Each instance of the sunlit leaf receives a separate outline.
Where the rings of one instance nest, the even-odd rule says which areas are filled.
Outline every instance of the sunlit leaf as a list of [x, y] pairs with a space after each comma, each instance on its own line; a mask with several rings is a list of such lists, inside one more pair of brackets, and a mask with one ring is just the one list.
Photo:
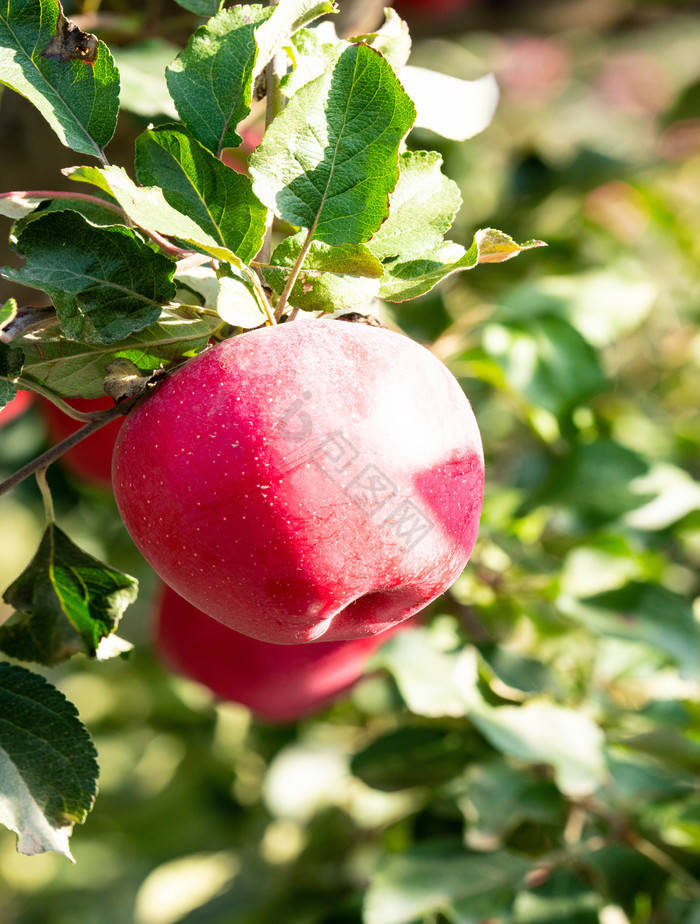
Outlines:
[[45, 531], [36, 554], [23, 572], [3, 594], [3, 601], [15, 609], [14, 618], [0, 627], [0, 650], [20, 660], [55, 665], [79, 651], [94, 657], [101, 641], [114, 631], [126, 607], [136, 599], [138, 585], [135, 579], [110, 567], [77, 547], [54, 523], [50, 523]]
[[48, 0], [6, 0], [0, 7], [0, 81], [25, 97], [36, 106], [49, 123], [63, 144], [81, 153], [103, 159], [103, 150], [115, 131], [119, 101], [119, 75], [107, 46], [92, 35], [82, 32], [64, 16], [59, 3]]
[[68, 843], [73, 824], [83, 822], [93, 803], [98, 773], [95, 750], [74, 706], [57, 690], [43, 678], [23, 668], [0, 662], [0, 815], [0, 821], [18, 835], [18, 852], [31, 855], [53, 850], [72, 859]]
[[316, 239], [334, 245], [366, 242], [388, 216], [388, 196], [398, 181], [398, 149], [414, 118], [413, 106], [386, 60], [368, 46], [358, 45], [347, 48], [323, 74], [300, 89], [268, 129], [261, 143], [252, 154], [249, 163], [256, 194], [279, 217], [293, 225], [308, 229]]

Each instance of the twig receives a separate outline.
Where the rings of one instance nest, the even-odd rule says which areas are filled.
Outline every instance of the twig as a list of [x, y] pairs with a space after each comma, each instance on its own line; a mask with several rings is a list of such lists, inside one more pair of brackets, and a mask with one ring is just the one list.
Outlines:
[[139, 398], [134, 398], [106, 410], [96, 413], [91, 420], [78, 430], [24, 466], [0, 484], [0, 497], [8, 492], [30, 476], [47, 467], [79, 443], [107, 424], [126, 414], [134, 405]]
[[[266, 100], [265, 127], [267, 129], [273, 120], [283, 108], [283, 100], [280, 88], [280, 83], [283, 72], [282, 64], [285, 52], [277, 52], [266, 65], [265, 70]], [[260, 263], [265, 264], [269, 263], [272, 251], [272, 239], [274, 216], [272, 211], [268, 210], [266, 222], [266, 228], [261, 249], [257, 257]], [[278, 0], [268, 0], [268, 5], [271, 7], [277, 4]], [[262, 270], [258, 269], [258, 273], [263, 282]]]
[[286, 310], [289, 297], [292, 291], [312, 242], [315, 229], [315, 222], [313, 227], [309, 229], [306, 237], [293, 268], [287, 280], [276, 309], [275, 317], [278, 320], [283, 316]]
[[74, 192], [67, 192], [52, 190], [30, 190], [28, 191], [13, 191], [4, 193], [0, 193], [0, 199], [4, 199], [12, 197], [22, 199], [58, 199], [79, 200], [93, 203], [123, 215], [124, 213], [121, 207], [100, 197], [84, 193]]

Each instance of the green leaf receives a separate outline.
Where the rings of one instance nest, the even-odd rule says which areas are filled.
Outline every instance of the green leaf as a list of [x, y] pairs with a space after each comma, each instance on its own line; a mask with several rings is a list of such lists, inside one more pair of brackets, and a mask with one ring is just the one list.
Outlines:
[[275, 53], [283, 47], [296, 32], [324, 14], [338, 12], [334, 0], [278, 0], [272, 11], [272, 15], [256, 29], [256, 42], [258, 50], [255, 66], [258, 72], [268, 63]]
[[524, 890], [516, 896], [511, 924], [600, 924], [602, 919], [599, 914], [603, 905], [603, 899], [599, 893], [592, 890], [574, 873], [568, 870], [555, 870], [553, 875], [548, 876], [545, 885], [535, 890]]
[[5, 267], [1, 274], [19, 283], [46, 291], [52, 297], [65, 337], [91, 343], [110, 343], [118, 340], [157, 321], [162, 307], [173, 298], [175, 291], [173, 281], [174, 263], [142, 242], [133, 230], [123, 227], [96, 228], [74, 211], [63, 211], [40, 217], [27, 226], [18, 239], [18, 249], [26, 255], [26, 266], [20, 269]]
[[[0, 408], [4, 406], [15, 397], [17, 391], [16, 382], [22, 370], [24, 359], [24, 355], [22, 349], [15, 346], [10, 346], [0, 340]], [[3, 314], [8, 306], [16, 305], [13, 300], [9, 300], [3, 307]]]
[[362, 42], [371, 46], [381, 53], [388, 61], [398, 75], [407, 63], [411, 49], [411, 41], [408, 26], [392, 8], [385, 8], [385, 22], [381, 27], [373, 32], [355, 36], [350, 39], [351, 42], [356, 43]]
[[410, 710], [416, 714], [433, 717], [445, 716], [464, 717], [474, 696], [477, 678], [476, 663], [472, 652], [449, 653], [436, 650], [431, 643], [430, 633], [426, 629], [416, 628], [410, 632], [400, 633], [384, 645], [377, 654], [377, 663], [382, 665], [392, 673], [401, 694]]
[[291, 98], [301, 86], [318, 77], [336, 60], [342, 50], [350, 46], [349, 42], [338, 38], [333, 21], [324, 21], [309, 29], [300, 29], [290, 39], [285, 49], [292, 61], [293, 69], [281, 78], [280, 89], [287, 98]]
[[446, 241], [423, 253], [397, 257], [384, 263], [385, 272], [380, 288], [380, 297], [388, 301], [399, 302], [415, 298], [425, 294], [441, 281], [456, 272], [471, 269], [482, 263], [502, 262], [530, 249], [545, 245], [540, 241], [528, 241], [520, 245], [507, 235], [495, 229], [482, 229], [476, 232], [470, 248], [466, 251], [460, 245]]
[[16, 611], [10, 622], [0, 626], [0, 650], [17, 659], [49, 665], [60, 663], [79, 651], [95, 657], [100, 642], [114, 631], [126, 607], [136, 599], [139, 585], [134, 578], [108, 566], [79, 548], [53, 523], [48, 524], [33, 560], [3, 594], [3, 600]]
[[412, 924], [428, 915], [445, 914], [453, 920], [453, 914], [462, 915], [456, 919], [479, 921], [507, 909], [530, 866], [528, 862], [506, 851], [484, 854], [470, 854], [455, 844], [427, 841], [399, 855], [384, 855], [371, 875], [364, 908], [363, 924]]
[[139, 182], [145, 185], [162, 187], [164, 197], [172, 208], [187, 216], [218, 244], [233, 252], [244, 263], [250, 262], [260, 249], [266, 226], [266, 210], [253, 193], [250, 179], [226, 166], [184, 130], [173, 126], [165, 126], [142, 133], [136, 141], [136, 171]]
[[390, 215], [368, 244], [369, 249], [380, 260], [394, 259], [399, 256], [419, 255], [431, 251], [442, 242], [444, 233], [450, 228], [462, 202], [458, 185], [441, 173], [442, 157], [436, 152], [419, 151], [402, 153], [399, 163], [400, 173], [397, 185], [390, 197]]
[[0, 821], [18, 835], [18, 852], [30, 855], [52, 850], [63, 854], [72, 860], [68, 844], [73, 823], [82, 823], [91, 809], [95, 797], [98, 772], [95, 749], [72, 704], [42, 677], [18, 666], [0, 662]]
[[413, 787], [436, 786], [459, 774], [469, 761], [483, 754], [483, 746], [474, 734], [471, 739], [462, 732], [426, 725], [406, 725], [377, 738], [352, 758], [351, 771], [368, 785], [379, 790], [390, 792]]
[[185, 49], [166, 71], [167, 84], [182, 121], [196, 139], [218, 156], [224, 147], [237, 147], [242, 140], [235, 127], [250, 113], [254, 78], [293, 32], [324, 13], [332, 11], [334, 5], [326, 0], [281, 0], [273, 8], [257, 5], [237, 5], [221, 12], [194, 33]]
[[689, 679], [698, 679], [700, 665], [700, 637], [692, 606], [684, 597], [656, 584], [633, 581], [620, 588], [580, 599], [562, 598], [558, 601], [559, 608], [598, 635], [604, 635], [642, 643], [670, 657], [678, 666], [683, 676]]
[[234, 252], [220, 243], [208, 234], [191, 218], [171, 206], [167, 201], [160, 186], [137, 186], [121, 167], [110, 166], [99, 170], [105, 185], [132, 222], [145, 231], [175, 238], [218, 259], [238, 265], [240, 261]]
[[[305, 258], [303, 267], [293, 288], [289, 301], [295, 307], [311, 311], [334, 311], [340, 306], [348, 308], [366, 304], [376, 297], [382, 272], [381, 264], [368, 248], [359, 244], [349, 244], [333, 247], [320, 241], [313, 241]], [[306, 235], [302, 232], [284, 240], [275, 250], [272, 256], [270, 268], [265, 268], [265, 278], [276, 293], [281, 293], [290, 270], [296, 263]]]
[[562, 318], [544, 315], [506, 324], [490, 324], [485, 327], [483, 335], [483, 348], [503, 369], [509, 387], [516, 395], [522, 395], [535, 405], [543, 407], [559, 418], [569, 413], [578, 404], [585, 401], [604, 387], [606, 380], [596, 352], [573, 326]]
[[[124, 48], [114, 48], [113, 55], [120, 72], [121, 84], [120, 103], [122, 109], [148, 118], [163, 115], [171, 119], [178, 119], [178, 114], [168, 91], [165, 75], [166, 68], [180, 49], [177, 45], [160, 38], [151, 38]], [[213, 0], [204, 0], [211, 5]]]
[[484, 702], [474, 704], [468, 716], [485, 737], [500, 751], [527, 762], [552, 764], [557, 785], [564, 794], [574, 798], [581, 798], [592, 794], [605, 779], [603, 748], [604, 736], [600, 728], [584, 713], [550, 703], [533, 701], [517, 707], [511, 706], [490, 707]]
[[21, 380], [29, 386], [36, 383], [60, 396], [94, 398], [104, 395], [104, 383], [107, 365], [115, 358], [127, 358], [144, 374], [149, 374], [170, 363], [195, 354], [206, 347], [212, 332], [220, 323], [216, 317], [186, 312], [182, 309], [175, 310], [165, 309], [156, 323], [141, 331], [133, 333], [125, 339], [109, 344], [91, 344], [66, 340], [58, 329], [50, 328], [18, 338], [16, 344], [22, 348], [26, 358]]
[[508, 836], [526, 820], [539, 825], [561, 825], [566, 815], [566, 802], [552, 782], [536, 779], [534, 773], [527, 773], [521, 766], [513, 767], [502, 758], [487, 761], [467, 768], [464, 785], [465, 793], [457, 801], [467, 823], [466, 838], [468, 844], [476, 849], [497, 849]]
[[175, 0], [181, 7], [201, 17], [207, 18], [215, 15], [220, 9], [223, 4], [223, 0]]
[[206, 148], [218, 155], [224, 147], [237, 147], [242, 140], [235, 126], [249, 114], [257, 50], [254, 28], [271, 15], [271, 9], [258, 5], [237, 5], [223, 11], [197, 30], [191, 37], [186, 48], [166, 70], [167, 86], [182, 121], [193, 136]]
[[612, 440], [600, 439], [592, 443], [578, 443], [567, 456], [553, 461], [547, 480], [531, 498], [533, 504], [555, 504], [569, 511], [579, 519], [586, 522], [603, 523], [640, 506], [646, 499], [631, 489], [632, 482], [648, 473], [648, 464], [640, 454]]
[[268, 129], [261, 143], [252, 154], [249, 163], [256, 194], [277, 216], [293, 225], [309, 229], [316, 239], [334, 245], [365, 242], [377, 230], [388, 215], [388, 197], [398, 181], [398, 147], [411, 126], [414, 116], [413, 105], [386, 60], [365, 44], [346, 48], [333, 66], [298, 91]]
[[266, 315], [258, 303], [254, 294], [242, 277], [222, 276], [220, 280], [220, 286], [217, 307], [220, 317], [230, 325], [243, 329], [251, 329], [259, 326], [266, 321]]
[[81, 153], [104, 159], [103, 150], [113, 135], [116, 125], [119, 102], [119, 73], [106, 46], [91, 36], [81, 32], [64, 17], [59, 3], [54, 0], [7, 0], [0, 4], [0, 81], [25, 97], [36, 106], [49, 123], [63, 144]]

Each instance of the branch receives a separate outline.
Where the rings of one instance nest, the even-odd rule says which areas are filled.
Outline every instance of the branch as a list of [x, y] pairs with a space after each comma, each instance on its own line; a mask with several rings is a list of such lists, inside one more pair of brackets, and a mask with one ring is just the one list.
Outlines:
[[62, 199], [86, 201], [103, 207], [123, 215], [124, 213], [121, 207], [107, 200], [91, 194], [75, 192], [67, 192], [52, 190], [31, 190], [27, 191], [13, 191], [4, 193], [0, 193], [0, 199], [14, 198], [15, 199]]
[[43, 468], [47, 467], [75, 446], [104, 426], [129, 412], [141, 396], [127, 400], [112, 408], [96, 413], [90, 422], [24, 466], [0, 484], [0, 497], [8, 492], [27, 478]]

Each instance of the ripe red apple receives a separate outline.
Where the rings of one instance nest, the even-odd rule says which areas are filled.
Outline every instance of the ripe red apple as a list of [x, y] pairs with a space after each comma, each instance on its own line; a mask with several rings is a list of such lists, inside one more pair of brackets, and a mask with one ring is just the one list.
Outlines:
[[28, 391], [23, 391], [19, 390], [15, 395], [0, 411], [0, 426], [4, 426], [27, 410], [33, 399], [33, 394]]
[[[111, 486], [111, 468], [113, 451], [117, 435], [124, 419], [120, 418], [101, 428], [62, 456], [60, 461], [76, 477], [106, 487]], [[52, 442], [56, 443], [64, 439], [80, 428], [83, 424], [65, 414], [52, 401], [44, 400], [39, 404]], [[67, 403], [76, 410], [90, 412], [104, 410], [114, 406], [114, 402], [109, 396], [97, 399], [67, 398]]]
[[242, 704], [259, 717], [274, 722], [292, 721], [321, 709], [346, 692], [362, 675], [370, 655], [395, 632], [390, 630], [383, 634], [349, 641], [321, 642], [310, 645], [276, 645], [246, 636], [207, 616], [165, 585], [159, 602], [156, 625], [156, 645], [163, 662], [171, 669], [203, 684], [219, 697]]
[[241, 131], [242, 142], [240, 146], [236, 148], [224, 148], [221, 152], [221, 158], [222, 162], [239, 173], [248, 174], [248, 159], [253, 150], [255, 149], [262, 139], [262, 131], [257, 125]]
[[171, 375], [125, 419], [114, 450], [113, 485], [121, 517], [137, 546], [159, 576], [192, 604], [235, 630], [267, 642], [286, 643], [345, 640], [379, 633], [417, 612], [451, 585], [464, 568], [476, 538], [483, 493], [483, 456], [478, 428], [468, 401], [455, 379], [433, 354], [407, 337], [385, 329], [328, 319], [296, 321], [243, 333], [208, 349]]

